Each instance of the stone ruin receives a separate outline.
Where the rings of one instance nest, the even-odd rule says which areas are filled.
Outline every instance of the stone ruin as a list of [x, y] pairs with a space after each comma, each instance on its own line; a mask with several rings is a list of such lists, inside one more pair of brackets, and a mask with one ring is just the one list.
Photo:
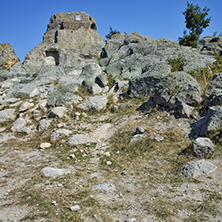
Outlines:
[[98, 34], [97, 30], [97, 26], [95, 21], [93, 17], [84, 12], [73, 12], [69, 13], [58, 13], [51, 16], [50, 22], [47, 26], [47, 30], [44, 34], [43, 38], [43, 42], [28, 53], [25, 58], [23, 65], [27, 72], [36, 72], [41, 68], [45, 66], [79, 67], [80, 68], [85, 64], [86, 60], [98, 60], [100, 57], [100, 53], [105, 44], [104, 40], [102, 36]]

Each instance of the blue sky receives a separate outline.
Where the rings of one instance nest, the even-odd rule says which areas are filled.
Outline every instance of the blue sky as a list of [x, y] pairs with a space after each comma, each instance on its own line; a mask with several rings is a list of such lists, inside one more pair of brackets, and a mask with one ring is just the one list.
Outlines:
[[[1, 5], [0, 22], [0, 43], [10, 43], [18, 56], [22, 62], [26, 54], [32, 49], [42, 42], [42, 38], [50, 19], [51, 15], [61, 12], [69, 12], [84, 11], [92, 16], [96, 21], [99, 34], [104, 37], [109, 31], [109, 25], [121, 32], [130, 33], [136, 31], [142, 35], [148, 36], [152, 38], [166, 38], [177, 41], [179, 37], [183, 35], [183, 29], [185, 28], [184, 17], [182, 13], [186, 7], [187, 0], [101, 0], [95, 0], [93, 1], [83, 0], [0, 0]], [[218, 31], [218, 34], [222, 32], [222, 0], [194, 0], [189, 2], [195, 5], [198, 4], [202, 9], [206, 6], [210, 8], [209, 15], [211, 18], [210, 26], [204, 30], [202, 37], [212, 35], [214, 31]]]

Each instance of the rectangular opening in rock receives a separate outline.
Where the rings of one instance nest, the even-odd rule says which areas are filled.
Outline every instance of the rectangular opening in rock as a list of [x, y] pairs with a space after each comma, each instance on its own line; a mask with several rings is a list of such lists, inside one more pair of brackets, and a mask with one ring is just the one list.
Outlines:
[[55, 62], [55, 65], [58, 66], [59, 64], [59, 55], [58, 51], [54, 50], [56, 51], [46, 51], [46, 57], [50, 57], [54, 58]]

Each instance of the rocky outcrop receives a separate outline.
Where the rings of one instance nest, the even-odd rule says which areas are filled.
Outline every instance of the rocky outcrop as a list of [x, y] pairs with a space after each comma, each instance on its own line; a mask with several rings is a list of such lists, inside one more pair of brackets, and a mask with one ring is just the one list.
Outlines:
[[12, 47], [9, 43], [0, 43], [0, 69], [7, 70], [8, 70], [15, 64], [19, 61], [19, 60], [16, 55], [13, 48]]
[[104, 41], [102, 37], [98, 34], [95, 20], [91, 16], [84, 12], [73, 12], [69, 13], [59, 13], [52, 15], [51, 19], [46, 32], [43, 37], [43, 42], [38, 46], [32, 50], [27, 54], [23, 63], [23, 67], [29, 72], [38, 71], [41, 67], [48, 66], [62, 66], [64, 67], [73, 66], [81, 68], [85, 64], [87, 64], [87, 61], [91, 61], [98, 60], [100, 56], [101, 51], [104, 46]]
[[216, 73], [213, 78], [209, 84], [208, 84], [206, 89], [205, 92], [205, 105], [208, 106], [213, 106], [222, 105], [222, 73]]
[[217, 54], [222, 55], [222, 36], [207, 36], [198, 40], [196, 44], [197, 45], [197, 49], [202, 53], [208, 55], [212, 55]]

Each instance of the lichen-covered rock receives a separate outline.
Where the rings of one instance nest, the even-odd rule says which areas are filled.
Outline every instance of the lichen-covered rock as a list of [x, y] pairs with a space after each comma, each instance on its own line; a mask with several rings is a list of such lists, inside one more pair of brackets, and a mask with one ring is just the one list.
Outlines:
[[8, 70], [15, 64], [16, 64], [19, 60], [16, 55], [13, 48], [12, 47], [9, 43], [0, 43], [0, 69]]
[[106, 95], [104, 96], [99, 96], [89, 97], [84, 100], [79, 106], [78, 104], [78, 108], [89, 111], [100, 111], [106, 108], [106, 106], [108, 102], [107, 96]]
[[16, 113], [14, 109], [6, 109], [1, 111], [0, 112], [0, 123], [8, 122], [11, 121], [15, 120], [16, 116]]
[[214, 152], [213, 144], [211, 140], [209, 138], [205, 137], [198, 137], [198, 138], [194, 140], [193, 145], [193, 150], [197, 157], [201, 157]]
[[55, 141], [64, 137], [65, 137], [69, 136], [72, 132], [72, 131], [65, 129], [59, 129], [57, 130], [51, 134], [50, 139], [50, 141], [55, 142]]
[[182, 172], [183, 175], [187, 177], [191, 177], [193, 178], [204, 175], [209, 175], [207, 174], [211, 173], [217, 169], [217, 167], [211, 163], [206, 161], [203, 159], [201, 160], [199, 160], [188, 163], [186, 165], [183, 169]]
[[221, 55], [222, 53], [222, 36], [207, 36], [198, 40], [196, 44], [199, 51], [204, 54], [210, 54], [212, 55], [217, 54]]
[[209, 84], [208, 84], [206, 89], [205, 92], [205, 96], [206, 96], [205, 100], [205, 104], [208, 106], [213, 106], [222, 105], [222, 73], [216, 73], [213, 78]]
[[220, 107], [210, 107], [206, 115], [200, 119], [195, 123], [194, 123], [192, 128], [193, 128], [191, 132], [191, 136], [200, 136], [200, 137], [204, 136], [208, 133], [212, 131], [217, 131], [222, 129], [222, 109], [221, 105]]

